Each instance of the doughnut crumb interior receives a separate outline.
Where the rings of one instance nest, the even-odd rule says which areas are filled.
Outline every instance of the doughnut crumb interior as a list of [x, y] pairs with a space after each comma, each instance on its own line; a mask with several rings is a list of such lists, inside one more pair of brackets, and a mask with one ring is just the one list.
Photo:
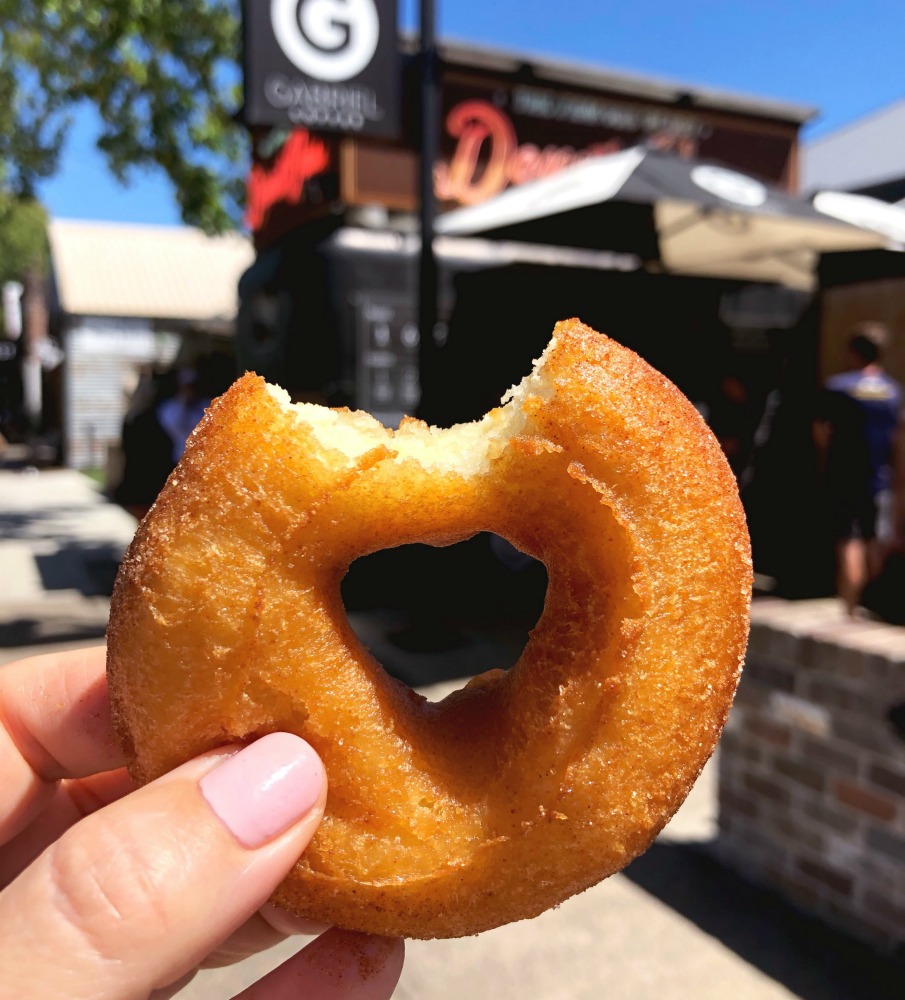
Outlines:
[[[325, 819], [309, 848], [277, 891], [274, 902], [302, 916], [360, 931], [422, 938], [462, 936], [538, 914], [622, 868], [646, 848], [683, 800], [715, 746], [735, 691], [747, 637], [751, 574], [750, 547], [734, 478], [711, 432], [679, 390], [632, 352], [573, 319], [559, 324], [533, 372], [480, 421], [441, 430], [407, 418], [394, 433], [366, 414], [291, 403], [283, 391], [247, 374], [211, 406], [154, 507], [140, 526], [117, 578], [108, 633], [108, 673], [114, 713], [136, 779], [144, 784], [203, 750], [282, 729], [311, 742], [324, 761], [330, 784]], [[482, 531], [495, 531], [547, 565], [549, 581], [545, 608], [517, 665], [480, 675], [439, 703], [432, 703], [385, 673], [352, 632], [340, 596], [340, 582], [352, 561], [370, 552], [408, 543], [452, 544]]]

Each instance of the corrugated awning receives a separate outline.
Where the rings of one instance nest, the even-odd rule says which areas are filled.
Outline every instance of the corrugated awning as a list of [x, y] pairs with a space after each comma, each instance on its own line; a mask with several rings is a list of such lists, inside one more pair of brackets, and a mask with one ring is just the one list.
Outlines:
[[57, 219], [50, 223], [51, 262], [60, 306], [66, 315], [132, 317], [196, 324], [229, 322], [235, 317], [238, 303], [237, 286], [241, 274], [254, 261], [254, 250], [248, 238], [235, 232], [213, 237], [193, 228], [125, 224]]

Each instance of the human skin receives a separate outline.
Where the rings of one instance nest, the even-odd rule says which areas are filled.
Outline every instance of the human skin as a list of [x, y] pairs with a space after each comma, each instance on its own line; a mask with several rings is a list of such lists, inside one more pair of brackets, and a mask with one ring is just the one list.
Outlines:
[[173, 996], [201, 967], [229, 964], [269, 947], [291, 934], [325, 932], [276, 970], [238, 995], [237, 999], [382, 1000], [391, 996], [401, 971], [403, 952], [401, 941], [312, 926], [265, 903], [307, 845], [322, 819], [327, 790], [322, 765], [310, 747], [295, 735], [272, 734], [247, 747], [224, 747], [191, 761], [141, 789], [133, 790], [111, 722], [105, 675], [105, 650], [100, 648], [23, 659], [0, 668], [0, 900], [0, 964], [3, 994], [26, 1000], [55, 996], [109, 1000]]

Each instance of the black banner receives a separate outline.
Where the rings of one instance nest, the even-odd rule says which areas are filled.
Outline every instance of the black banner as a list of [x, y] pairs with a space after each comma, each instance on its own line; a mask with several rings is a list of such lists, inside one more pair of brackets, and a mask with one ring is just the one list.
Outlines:
[[397, 46], [397, 0], [246, 0], [243, 6], [245, 119], [247, 125], [268, 125], [389, 138], [397, 137], [400, 129], [401, 62]]

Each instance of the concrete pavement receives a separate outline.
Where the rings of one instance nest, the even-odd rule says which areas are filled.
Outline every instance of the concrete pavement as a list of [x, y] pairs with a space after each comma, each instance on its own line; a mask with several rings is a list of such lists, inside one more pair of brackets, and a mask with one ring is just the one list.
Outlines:
[[[680, 811], [649, 852], [620, 874], [543, 916], [465, 940], [409, 943], [406, 969], [396, 995], [399, 1000], [544, 1000], [711, 1000], [778, 1000], [797, 996], [806, 1000], [881, 1000], [902, 994], [903, 968], [791, 911], [775, 897], [738, 879], [717, 865], [709, 849], [716, 832], [715, 769], [710, 764]], [[135, 527], [131, 517], [103, 500], [89, 479], [69, 470], [31, 473], [0, 471], [0, 664], [27, 653], [99, 641], [103, 634], [113, 570]], [[507, 655], [511, 638], [483, 631], [468, 635], [463, 646], [447, 653], [421, 657], [428, 675], [445, 678], [423, 688], [433, 699], [462, 682], [446, 679], [488, 666]], [[184, 1000], [227, 998], [299, 946], [293, 941], [230, 969], [204, 972], [178, 994]], [[352, 621], [379, 655], [386, 646], [387, 625], [373, 616], [354, 616]]]
[[135, 530], [135, 520], [123, 510], [106, 502], [90, 479], [72, 470], [30, 470], [18, 472], [0, 470], [0, 658], [10, 659], [10, 650], [35, 647], [45, 650], [60, 644], [95, 642], [103, 638], [109, 607], [109, 595], [117, 565]]

